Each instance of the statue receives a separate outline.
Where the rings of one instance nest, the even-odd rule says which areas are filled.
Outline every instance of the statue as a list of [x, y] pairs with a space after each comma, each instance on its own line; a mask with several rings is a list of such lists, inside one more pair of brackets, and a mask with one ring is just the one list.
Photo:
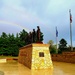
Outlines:
[[32, 32], [33, 37], [32, 35], [33, 43], [37, 42], [36, 41], [36, 33], [34, 28], [33, 30], [33, 34]]
[[28, 44], [31, 44], [32, 42], [32, 34], [33, 33], [29, 32], [28, 39]]
[[40, 42], [40, 29], [38, 25], [37, 28], [37, 42]]
[[37, 30], [36, 32], [34, 28], [33, 31], [34, 32], [29, 32], [27, 35], [25, 40], [26, 44], [27, 46], [27, 44], [36, 43], [43, 43], [40, 41], [41, 37], [41, 32], [39, 26], [37, 26]]

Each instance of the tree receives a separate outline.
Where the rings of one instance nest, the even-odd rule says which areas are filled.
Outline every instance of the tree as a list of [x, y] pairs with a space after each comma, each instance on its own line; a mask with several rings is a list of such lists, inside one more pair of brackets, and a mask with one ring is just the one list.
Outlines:
[[43, 36], [44, 36], [42, 32], [40, 32], [40, 39], [41, 43], [43, 40]]
[[49, 40], [48, 44], [53, 45], [54, 43], [54, 41], [53, 40]]
[[57, 53], [56, 52], [56, 46], [54, 45], [54, 41], [53, 40], [49, 40], [48, 44], [50, 45], [49, 48], [51, 54]]
[[2, 32], [1, 38], [7, 38], [7, 34], [4, 32]]
[[62, 38], [59, 42], [59, 47], [62, 48], [66, 48], [67, 47], [67, 43], [65, 39]]
[[61, 52], [64, 51], [64, 50], [67, 46], [67, 41], [66, 40], [62, 38], [59, 42], [59, 49]]
[[26, 42], [25, 41], [27, 37], [28, 34], [24, 29], [19, 33], [21, 41], [25, 44], [23, 45], [26, 45]]
[[[16, 36], [12, 33], [13, 34], [8, 33], [10, 34], [7, 34], [4, 32], [3, 31], [0, 37], [0, 55], [4, 55], [8, 56], [9, 55], [14, 56], [18, 56], [19, 50], [19, 48], [25, 46], [27, 44], [25, 43], [29, 41], [27, 40], [26, 39], [28, 35], [28, 33], [23, 29], [21, 32], [16, 34]], [[41, 39], [39, 40], [43, 41], [43, 33], [41, 31]]]

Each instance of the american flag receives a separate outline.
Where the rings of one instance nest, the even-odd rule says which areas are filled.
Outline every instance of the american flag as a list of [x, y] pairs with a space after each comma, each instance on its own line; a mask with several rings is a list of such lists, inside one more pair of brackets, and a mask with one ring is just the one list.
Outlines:
[[72, 19], [71, 10], [69, 10], [70, 14], [70, 23], [72, 23]]

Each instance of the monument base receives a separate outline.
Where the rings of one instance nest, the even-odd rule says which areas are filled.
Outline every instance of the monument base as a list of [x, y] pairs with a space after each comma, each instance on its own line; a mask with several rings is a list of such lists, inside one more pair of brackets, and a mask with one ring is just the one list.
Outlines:
[[20, 47], [19, 53], [19, 57], [18, 61], [26, 66], [31, 69], [46, 69], [53, 68], [53, 66], [50, 54], [49, 49], [49, 45], [47, 44], [32, 44], [25, 46], [21, 48]]

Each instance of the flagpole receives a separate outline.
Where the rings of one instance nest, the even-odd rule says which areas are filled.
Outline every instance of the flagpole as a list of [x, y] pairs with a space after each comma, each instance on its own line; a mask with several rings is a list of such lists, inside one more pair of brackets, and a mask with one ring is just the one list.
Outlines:
[[69, 10], [70, 18], [70, 39], [71, 47], [71, 51], [73, 51], [72, 42], [72, 18], [71, 13], [71, 9]]
[[58, 41], [56, 36], [56, 53], [58, 53]]

